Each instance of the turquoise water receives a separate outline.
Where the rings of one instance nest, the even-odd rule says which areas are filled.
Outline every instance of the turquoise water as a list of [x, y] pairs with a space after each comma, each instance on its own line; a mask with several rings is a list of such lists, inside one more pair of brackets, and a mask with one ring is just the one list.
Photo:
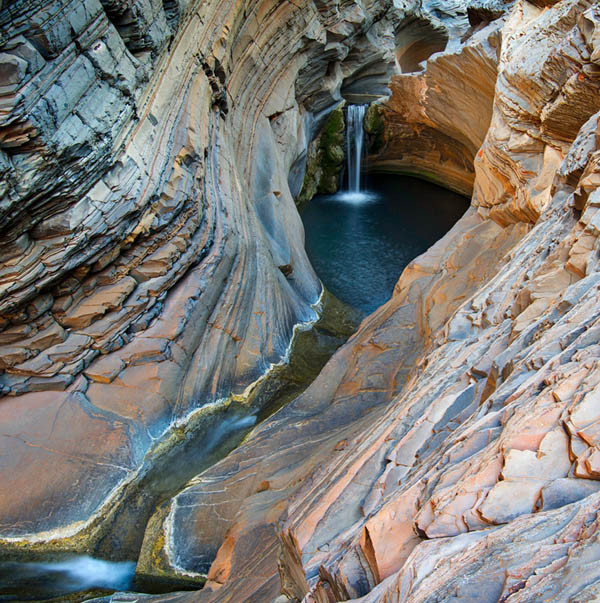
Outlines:
[[469, 206], [469, 200], [461, 195], [417, 178], [387, 174], [373, 174], [368, 178], [367, 189], [361, 192], [345, 192], [334, 195], [319, 195], [308, 203], [302, 214], [305, 230], [307, 253], [317, 273], [326, 287], [337, 297], [365, 314], [369, 314], [388, 300], [402, 271], [410, 261], [425, 251], [445, 234], [463, 214]]

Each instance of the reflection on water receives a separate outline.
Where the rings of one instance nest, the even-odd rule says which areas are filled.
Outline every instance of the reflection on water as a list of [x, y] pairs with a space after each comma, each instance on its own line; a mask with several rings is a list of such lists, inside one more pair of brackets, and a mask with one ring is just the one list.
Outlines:
[[0, 564], [0, 601], [34, 600], [39, 597], [46, 598], [92, 589], [125, 590], [129, 589], [132, 583], [136, 566], [135, 562], [110, 562], [86, 556], [64, 558], [58, 561], [48, 562], [17, 563], [9, 562]]
[[469, 202], [466, 198], [435, 185], [412, 177], [383, 174], [371, 175], [368, 190], [317, 196], [308, 203], [302, 214], [306, 235], [306, 249], [313, 266], [324, 284], [336, 297], [367, 314], [372, 312], [390, 298], [395, 284], [402, 271], [410, 261], [425, 251], [445, 234], [467, 209]]

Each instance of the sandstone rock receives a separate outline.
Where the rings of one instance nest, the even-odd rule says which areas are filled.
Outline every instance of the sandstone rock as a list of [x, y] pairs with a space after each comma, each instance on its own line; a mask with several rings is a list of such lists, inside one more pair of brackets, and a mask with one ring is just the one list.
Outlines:
[[[478, 32], [483, 37], [503, 27], [492, 122], [476, 164], [474, 206], [448, 235], [404, 270], [392, 300], [364, 322], [359, 332], [337, 353], [305, 394], [258, 428], [234, 454], [202, 474], [170, 502], [162, 525], [167, 543], [151, 540], [161, 553], [160, 570], [210, 576], [197, 600], [270, 600], [282, 593], [290, 599], [307, 601], [530, 600], [549, 598], [583, 600], [596, 593], [596, 533], [598, 460], [597, 433], [593, 400], [598, 382], [597, 254], [583, 251], [596, 248], [593, 206], [597, 173], [594, 107], [586, 104], [589, 87], [577, 88], [568, 78], [588, 60], [578, 15], [588, 9], [587, 3], [571, 1], [543, 11], [526, 3], [516, 3], [504, 25], [493, 21]], [[450, 53], [430, 58], [423, 73], [399, 78], [418, 89], [443, 64], [463, 64], [469, 46], [483, 43], [479, 37], [451, 58]], [[582, 96], [575, 115], [561, 123], [540, 117], [553, 114], [560, 94]], [[458, 139], [470, 143], [474, 155], [482, 139], [469, 122]], [[574, 267], [572, 249], [581, 249], [586, 258]], [[425, 118], [403, 112], [409, 124]]]
[[[407, 172], [429, 179], [465, 194], [471, 195], [474, 179], [473, 160], [484, 139], [491, 119], [500, 41], [499, 33], [504, 20], [495, 21], [474, 34], [448, 54], [436, 54], [444, 49], [451, 35], [464, 35], [469, 26], [465, 19], [434, 21], [426, 15], [405, 18], [397, 35], [397, 51], [403, 74], [392, 77], [392, 97], [379, 107], [383, 125], [383, 139], [369, 155], [369, 169], [376, 171]], [[417, 64], [426, 59], [425, 71]]]
[[[174, 499], [165, 521], [169, 531], [168, 541], [160, 556], [172, 566], [160, 565], [160, 571], [207, 572], [208, 563], [227, 534], [230, 538], [217, 557], [214, 568], [219, 571], [219, 582], [225, 580], [232, 593], [249, 593], [253, 587], [245, 583], [259, 566], [261, 573], [275, 570], [277, 551], [274, 523], [284, 510], [284, 500], [294, 501], [284, 514], [289, 516], [285, 539], [304, 550], [318, 524], [318, 541], [309, 545], [315, 559], [325, 558], [328, 547], [337, 551], [336, 537], [343, 538], [344, 530], [362, 516], [359, 502], [377, 480], [374, 472], [386, 450], [400, 438], [391, 434], [403, 421], [385, 413], [385, 402], [401, 389], [407, 377], [408, 355], [417, 356], [416, 344], [427, 334], [441, 326], [425, 308], [429, 294], [437, 288], [450, 268], [455, 278], [453, 285], [460, 290], [466, 283], [475, 288], [476, 277], [471, 270], [478, 262], [478, 253], [456, 253], [472, 244], [479, 246], [480, 240], [469, 235], [473, 230], [483, 232], [479, 218], [471, 212], [445, 237], [454, 253], [445, 254], [443, 240], [407, 269], [394, 298], [363, 325], [361, 330], [333, 360], [306, 393], [257, 430], [249, 442], [206, 473], [198, 477], [197, 482]], [[323, 516], [329, 508], [315, 500], [315, 509], [303, 498], [318, 490], [324, 494], [330, 490], [333, 476], [342, 482], [326, 497], [334, 503], [340, 497], [353, 507], [343, 510], [344, 522], [333, 509], [326, 524]], [[509, 246], [523, 234], [519, 228], [502, 235], [493, 223], [488, 221], [489, 235], [497, 244]], [[473, 396], [458, 404], [456, 395], [447, 401], [437, 420], [443, 424], [449, 420], [445, 413], [450, 408], [458, 414], [473, 400]], [[384, 433], [359, 445], [361, 430], [384, 421]], [[416, 541], [407, 530], [407, 547], [398, 553], [398, 563], [407, 556]], [[388, 550], [373, 527], [372, 546], [381, 553]], [[296, 526], [296, 508], [306, 513], [306, 527]], [[246, 548], [255, 542], [256, 529], [261, 531], [261, 551]], [[331, 462], [333, 466], [319, 471], [302, 486], [318, 464]], [[380, 373], [386, 377], [381, 385], [372, 386], [372, 373]], [[348, 439], [348, 448], [332, 453], [338, 441]], [[361, 456], [366, 446], [375, 457], [367, 462]], [[287, 594], [300, 593], [292, 581]], [[447, 292], [449, 302], [457, 305], [461, 302]], [[271, 484], [268, 490], [260, 489], [258, 484], [267, 481]], [[248, 557], [255, 558], [255, 564], [245, 569]], [[239, 500], [245, 496], [248, 502], [240, 510]], [[386, 564], [382, 559], [382, 572], [393, 571]], [[467, 265], [460, 265], [456, 255], [465, 258]], [[244, 547], [244, 554], [237, 557], [237, 546]], [[403, 510], [389, 511], [398, 518]], [[382, 451], [374, 442], [386, 443]], [[359, 485], [363, 496], [353, 490]], [[284, 584], [290, 582], [286, 569]], [[290, 552], [291, 558], [298, 559], [298, 554]], [[207, 522], [207, 511], [213, 518]], [[347, 467], [355, 459], [352, 469]]]
[[[200, 407], [244, 397], [246, 390], [286, 357], [296, 326], [316, 319], [321, 286], [304, 253], [302, 228], [288, 184], [288, 174], [315, 134], [309, 125], [342, 101], [343, 88], [350, 95], [355, 81], [372, 96], [384, 91], [394, 66], [393, 31], [398, 18], [391, 2], [277, 3], [265, 0], [245, 4], [195, 1], [36, 0], [0, 8], [0, 68], [5, 74], [0, 91], [0, 215], [3, 224], [0, 251], [0, 393], [19, 397], [2, 399], [0, 408], [35, 407], [21, 423], [19, 437], [4, 437], [1, 454], [11, 460], [0, 472], [7, 492], [21, 491], [21, 507], [17, 510], [11, 493], [3, 507], [0, 548], [7, 552], [33, 539], [43, 547], [91, 550], [102, 537], [102, 524], [143, 474], [140, 467], [164, 434]], [[50, 423], [61, 439], [73, 420], [78, 422], [73, 441], [80, 443], [85, 459], [65, 457], [49, 435], [48, 451], [37, 441]], [[29, 469], [19, 477], [22, 463]]]
[[10, 82], [0, 90], [1, 214], [4, 219], [0, 277], [2, 368], [2, 445], [1, 550], [110, 550], [115, 509], [144, 502], [133, 493], [151, 479], [150, 466], [170, 451], [171, 439], [184, 438], [191, 412], [246, 395], [246, 388], [285, 356], [295, 324], [313, 319], [320, 288], [302, 249], [302, 230], [292, 199], [290, 168], [302, 165], [314, 116], [345, 98], [351, 102], [384, 92], [394, 54], [405, 73], [393, 78], [391, 98], [380, 106], [385, 143], [372, 158], [374, 168], [440, 173], [448, 186], [474, 194], [472, 208], [446, 236], [404, 270], [391, 301], [368, 318], [304, 394], [257, 427], [231, 455], [207, 469], [158, 509], [145, 534], [140, 574], [208, 581], [202, 592], [165, 596], [178, 601], [353, 600], [372, 601], [589, 599], [597, 596], [597, 521], [600, 448], [596, 396], [600, 383], [598, 289], [598, 187], [597, 8], [584, 0], [537, 3], [463, 3], [347, 2], [164, 3], [61, 0], [14, 4], [0, 11], [3, 61]]

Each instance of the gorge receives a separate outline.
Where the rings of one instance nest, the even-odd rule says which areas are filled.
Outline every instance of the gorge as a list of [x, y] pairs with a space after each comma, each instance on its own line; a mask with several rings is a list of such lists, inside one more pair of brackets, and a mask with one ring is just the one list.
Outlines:
[[[91, 591], [57, 600], [136, 601], [369, 602], [594, 600], [600, 596], [600, 550], [598, 546], [600, 384], [599, 223], [600, 6], [589, 0], [3, 0], [0, 4], [0, 425], [0, 564], [70, 563], [86, 556], [135, 565], [134, 593]], [[469, 208], [449, 231], [403, 269], [389, 301], [362, 318], [326, 293], [308, 258], [300, 213], [318, 209], [314, 194], [333, 195], [343, 161], [340, 105], [363, 105], [369, 172], [424, 178], [470, 199]]]

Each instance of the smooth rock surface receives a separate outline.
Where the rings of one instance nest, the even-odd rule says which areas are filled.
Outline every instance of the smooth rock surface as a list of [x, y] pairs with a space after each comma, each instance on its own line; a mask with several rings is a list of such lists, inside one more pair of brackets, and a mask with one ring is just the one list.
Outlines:
[[[332, 601], [482, 601], [593, 600], [598, 594], [596, 538], [600, 463], [597, 408], [599, 331], [598, 289], [600, 284], [596, 214], [599, 97], [588, 93], [595, 83], [586, 79], [573, 88], [570, 72], [592, 73], [598, 38], [593, 35], [598, 9], [583, 1], [565, 0], [543, 11], [529, 3], [516, 3], [503, 27], [492, 121], [476, 163], [473, 207], [445, 237], [403, 271], [392, 300], [368, 318], [302, 396], [254, 431], [241, 448], [199, 477], [167, 506], [160, 525], [146, 535], [148, 549], [154, 547], [157, 571], [209, 574], [206, 588], [198, 594], [178, 596], [177, 600], [219, 601], [286, 600], [322, 603]], [[577, 107], [567, 124], [549, 118], [565, 97]], [[555, 73], [554, 79], [540, 75], [540, 66]], [[461, 64], [464, 52], [445, 59]]]
[[145, 456], [197, 409], [245, 395], [246, 388], [286, 356], [295, 325], [316, 319], [321, 287], [304, 253], [302, 227], [288, 184], [289, 171], [307, 149], [314, 116], [342, 101], [342, 88], [360, 80], [362, 90], [376, 96], [385, 90], [393, 65], [393, 31], [399, 15], [390, 2], [296, 2], [250, 1], [60, 0], [53, 2], [17, 0], [0, 9], [0, 148], [2, 237], [0, 254], [0, 413], [4, 416], [1, 443], [0, 547], [7, 553], [26, 542], [34, 548], [89, 550], [102, 535], [103, 516], [142, 475]]
[[[379, 140], [372, 139], [368, 164], [370, 170], [414, 174], [470, 196], [473, 190], [474, 173], [473, 160], [486, 135], [492, 116], [498, 60], [502, 38], [501, 33], [505, 20], [502, 9], [486, 8], [476, 26], [471, 26], [462, 7], [423, 2], [415, 7], [413, 16], [403, 22], [396, 38], [398, 59], [402, 73], [392, 77], [390, 98], [378, 106], [379, 119], [382, 123]], [[467, 3], [469, 10], [475, 10], [476, 3]], [[406, 64], [408, 54], [413, 55], [410, 66]]]

